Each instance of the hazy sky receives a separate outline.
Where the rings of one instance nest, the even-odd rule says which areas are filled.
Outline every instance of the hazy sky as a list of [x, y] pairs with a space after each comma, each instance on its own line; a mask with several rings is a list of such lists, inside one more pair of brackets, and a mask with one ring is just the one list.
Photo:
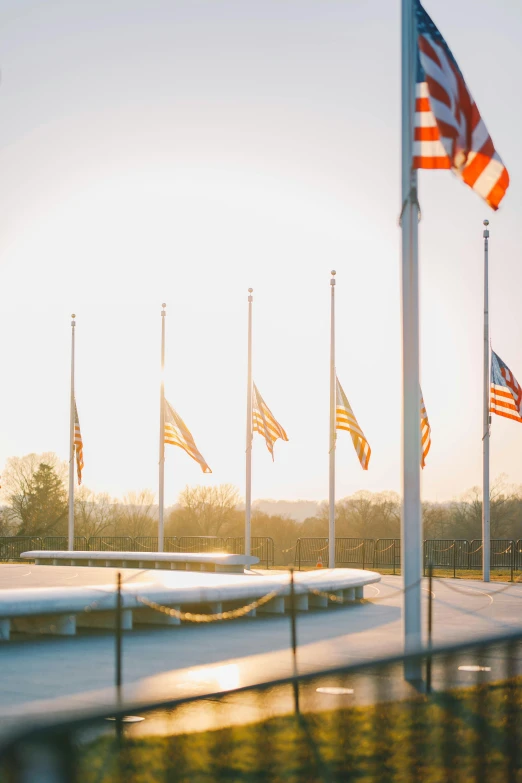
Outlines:
[[[339, 378], [373, 450], [369, 472], [361, 470], [348, 433], [338, 435], [338, 498], [359, 490], [400, 489], [401, 367], [399, 233], [400, 191], [400, 1], [388, 0], [3, 0], [0, 9], [0, 195], [1, 343], [0, 466], [8, 456], [51, 450], [68, 457], [70, 313], [77, 313], [77, 400], [85, 449], [84, 484], [114, 494], [157, 485], [160, 322], [161, 301], [168, 302], [166, 395], [187, 423], [214, 474], [207, 476], [179, 448], [166, 448], [166, 503], [173, 503], [185, 483], [234, 482], [244, 491], [247, 287], [254, 287], [254, 380], [289, 436], [289, 443], [276, 443], [274, 465], [263, 441], [255, 436], [252, 496], [319, 499], [327, 497], [328, 451], [329, 269], [337, 269], [337, 367]], [[493, 347], [522, 382], [522, 157], [520, 153], [522, 46], [522, 7], [517, 0], [426, 0], [426, 6], [452, 48], [513, 182], [496, 215], [448, 172], [420, 172], [421, 348], [422, 386], [432, 429], [432, 447], [423, 476], [423, 495], [430, 500], [454, 497], [481, 481], [482, 427], [482, 219], [491, 219], [491, 326]], [[522, 426], [494, 416], [490, 471], [522, 484]]]

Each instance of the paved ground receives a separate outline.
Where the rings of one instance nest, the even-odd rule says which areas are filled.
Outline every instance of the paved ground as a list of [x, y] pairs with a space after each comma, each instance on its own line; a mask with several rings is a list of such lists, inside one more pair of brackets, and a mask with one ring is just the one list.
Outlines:
[[[266, 616], [213, 625], [139, 629], [125, 634], [123, 673], [127, 697], [133, 700], [150, 700], [210, 692], [289, 675], [292, 671], [289, 616]], [[110, 632], [85, 631], [72, 638], [46, 638], [31, 642], [11, 642], [0, 646], [0, 731], [31, 715], [69, 706], [93, 706], [111, 702], [114, 697], [114, 639]], [[398, 652], [402, 649], [401, 577], [385, 576], [380, 584], [366, 588], [369, 601], [359, 605], [316, 610], [299, 614], [297, 626], [299, 646], [298, 663], [300, 671], [313, 671], [317, 668], [373, 659]], [[443, 643], [508, 632], [516, 628], [522, 630], [522, 586], [498, 583], [488, 585], [476, 581], [443, 579], [434, 581], [434, 642]], [[28, 584], [34, 566], [11, 566], [9, 586]], [[69, 573], [70, 580], [83, 578], [84, 569], [76, 569], [80, 574]], [[426, 579], [422, 588], [427, 599]], [[8, 587], [1, 577], [0, 587]]]

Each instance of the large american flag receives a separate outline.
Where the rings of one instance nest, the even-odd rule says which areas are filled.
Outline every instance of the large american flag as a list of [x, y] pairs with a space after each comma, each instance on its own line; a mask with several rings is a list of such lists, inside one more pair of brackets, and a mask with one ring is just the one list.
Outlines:
[[364, 470], [368, 469], [369, 462], [371, 454], [371, 449], [354, 415], [350, 405], [337, 377], [336, 379], [336, 429], [348, 431], [352, 437], [353, 444], [361, 465]]
[[74, 401], [74, 444], [76, 456], [77, 468], [77, 475], [78, 485], [81, 485], [82, 471], [84, 466], [83, 453], [83, 445], [78, 414], [77, 410], [76, 401]]
[[284, 441], [289, 441], [284, 429], [277, 421], [264, 401], [254, 383], [253, 385], [252, 406], [252, 424], [253, 432], [258, 432], [265, 438], [266, 444], [274, 461], [274, 455], [273, 446], [276, 440], [280, 438]]
[[507, 366], [496, 353], [492, 351], [491, 366], [491, 388], [490, 411], [497, 414], [517, 421], [522, 422], [522, 389], [513, 375]]
[[421, 390], [421, 467], [425, 468], [425, 461], [431, 447], [431, 428], [428, 419], [426, 408]]
[[181, 418], [166, 399], [164, 402], [165, 406], [164, 443], [177, 446], [181, 448], [200, 465], [204, 473], [211, 473], [212, 471], [197, 448], [194, 440], [190, 432]]
[[496, 150], [478, 109], [467, 87], [462, 74], [449, 48], [441, 34], [418, 0], [415, 1], [418, 42], [414, 145], [414, 169], [450, 169], [485, 200], [493, 209], [497, 209], [509, 184], [509, 174]]

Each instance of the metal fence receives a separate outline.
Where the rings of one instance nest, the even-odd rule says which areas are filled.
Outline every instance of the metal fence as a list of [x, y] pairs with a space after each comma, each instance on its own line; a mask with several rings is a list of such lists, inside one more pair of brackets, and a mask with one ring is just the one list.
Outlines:
[[[400, 539], [336, 538], [336, 564], [368, 569], [390, 569], [395, 573], [401, 564], [401, 550]], [[482, 569], [482, 541], [478, 539], [471, 540], [457, 539], [428, 539], [423, 542], [423, 552], [425, 573], [430, 562], [435, 570], [445, 570], [456, 575], [457, 571]], [[164, 538], [164, 552], [227, 552], [241, 554], [244, 550], [244, 537], [186, 536], [177, 537], [173, 536]], [[156, 536], [98, 536], [89, 538], [76, 536], [74, 550], [102, 551], [157, 552], [158, 540]], [[19, 561], [21, 553], [32, 549], [47, 550], [67, 550], [68, 540], [66, 536], [0, 536], [0, 560]], [[328, 566], [328, 537], [300, 537], [292, 548], [293, 562], [298, 568]], [[491, 568], [511, 572], [522, 570], [522, 540], [491, 539]], [[251, 552], [268, 568], [275, 566], [275, 545], [273, 537], [261, 536], [252, 536]]]
[[[275, 550], [273, 538], [267, 537], [253, 536], [251, 539], [251, 554], [259, 559], [261, 564], [268, 568], [275, 565]], [[226, 539], [226, 547], [227, 551], [233, 554], [240, 554], [244, 553], [244, 537], [230, 537]]]
[[454, 577], [457, 569], [469, 569], [470, 565], [469, 560], [469, 549], [470, 543], [466, 540], [425, 540], [423, 545], [424, 551], [424, 568], [426, 569], [430, 563], [435, 568], [440, 568], [452, 570]]
[[328, 566], [328, 538], [322, 537], [304, 537], [298, 539], [296, 543], [295, 554], [295, 563], [300, 571], [302, 565], [309, 566], [314, 566], [319, 567], [324, 565]]
[[400, 539], [381, 538], [375, 541], [374, 553], [373, 568], [392, 568], [395, 575], [397, 569], [400, 568], [401, 558], [401, 543]]
[[226, 543], [225, 538], [214, 536], [181, 536], [176, 543], [176, 549], [181, 552], [226, 552]]
[[[41, 549], [59, 551], [66, 551], [68, 547], [68, 538], [65, 536], [46, 536], [41, 538], [42, 545]], [[74, 536], [74, 550], [84, 551], [88, 549], [88, 539], [83, 536]]]
[[359, 566], [364, 569], [373, 566], [374, 558], [375, 539], [353, 538], [336, 538], [335, 543], [335, 554], [336, 564], [341, 565], [346, 565]]
[[[115, 701], [113, 709], [66, 716], [60, 722], [46, 723], [43, 715], [39, 727], [25, 728], [0, 747], [0, 779], [15, 783], [44, 780], [49, 783], [105, 783], [237, 781], [295, 781], [341, 783], [402, 783], [406, 781], [433, 781], [437, 783], [518, 783], [522, 774], [522, 636], [516, 635], [471, 642], [411, 655], [331, 669], [180, 699], [128, 704]], [[424, 686], [418, 681], [414, 687], [404, 680], [404, 668], [424, 675]], [[144, 722], [123, 722], [129, 713]], [[426, 687], [428, 663], [431, 671], [431, 689]]]
[[37, 536], [33, 537], [18, 536], [16, 537], [0, 537], [0, 560], [20, 560], [21, 553], [28, 550], [37, 549], [43, 549], [43, 539]]
[[130, 551], [128, 552], [135, 551], [135, 539], [129, 536], [109, 537], [111, 536], [98, 536], [89, 538], [88, 547], [89, 551]]
[[[336, 538], [336, 565], [355, 565], [364, 568], [391, 568], [395, 573], [401, 564], [401, 554], [400, 539]], [[423, 542], [424, 566], [425, 573], [430, 562], [434, 569], [442, 569], [450, 571], [455, 575], [458, 570], [482, 569], [482, 540], [428, 539]], [[515, 570], [522, 570], [522, 540], [491, 539], [491, 569], [509, 570], [512, 576]], [[304, 537], [296, 540], [295, 563], [299, 569], [303, 566], [321, 567], [328, 564], [328, 538], [312, 537]]]

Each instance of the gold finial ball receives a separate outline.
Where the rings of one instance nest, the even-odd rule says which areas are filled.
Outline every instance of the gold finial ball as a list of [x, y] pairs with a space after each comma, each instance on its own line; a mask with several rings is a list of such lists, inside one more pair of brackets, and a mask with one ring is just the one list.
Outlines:
[[332, 270], [331, 273], [331, 275], [335, 276], [336, 275], [336, 271], [334, 270]]
[[76, 318], [76, 316], [73, 312], [73, 314], [71, 314], [71, 318], [74, 318], [72, 319]]
[[487, 227], [489, 224], [489, 220], [485, 219], [483, 222], [483, 225]]
[[250, 294], [253, 292], [253, 288], [249, 288], [248, 291]]

